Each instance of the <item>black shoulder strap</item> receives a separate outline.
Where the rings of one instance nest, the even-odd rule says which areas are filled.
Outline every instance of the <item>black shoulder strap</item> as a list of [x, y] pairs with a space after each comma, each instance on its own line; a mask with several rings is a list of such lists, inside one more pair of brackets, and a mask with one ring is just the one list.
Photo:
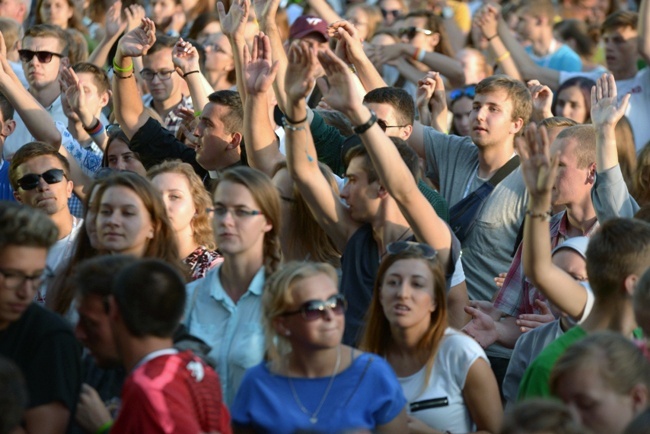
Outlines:
[[491, 185], [495, 187], [506, 177], [520, 165], [520, 159], [518, 155], [515, 155], [492, 176], [488, 181]]

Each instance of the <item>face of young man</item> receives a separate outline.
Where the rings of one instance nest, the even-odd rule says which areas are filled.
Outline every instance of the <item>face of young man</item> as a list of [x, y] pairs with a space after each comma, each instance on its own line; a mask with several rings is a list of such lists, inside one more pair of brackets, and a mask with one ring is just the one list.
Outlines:
[[85, 295], [87, 296], [77, 298], [77, 311], [79, 315], [79, 320], [75, 328], [75, 335], [80, 342], [87, 348], [98, 366], [105, 369], [119, 366], [119, 357], [117, 351], [113, 334], [110, 325], [110, 320], [107, 309], [107, 305], [99, 295]]
[[47, 254], [47, 248], [9, 245], [0, 250], [0, 330], [5, 330], [10, 324], [19, 320], [32, 301], [40, 283], [40, 276], [44, 273]]
[[[73, 187], [73, 183], [64, 176], [59, 182], [48, 184], [41, 175], [36, 188], [26, 190], [19, 186], [14, 195], [18, 201], [34, 208], [39, 208], [51, 216], [68, 210], [68, 200], [71, 196]], [[20, 165], [17, 169], [17, 179], [20, 179], [29, 174], [42, 175], [49, 170], [56, 169], [64, 170], [62, 163], [55, 156], [45, 155], [32, 158]]]
[[[143, 57], [143, 71], [149, 71], [155, 74], [151, 79], [145, 79], [153, 100], [161, 103], [168, 102], [176, 104], [180, 101], [182, 95], [181, 90], [181, 83], [182, 79], [175, 71], [175, 67], [172, 60], [172, 48], [164, 48], [156, 52]], [[166, 78], [160, 78], [166, 76]]]
[[66, 63], [67, 59], [60, 56], [63, 48], [60, 39], [53, 37], [28, 37], [23, 38], [22, 45], [22, 49], [34, 52], [44, 51], [45, 52], [54, 53], [48, 62], [40, 62], [37, 55], [27, 62], [21, 59], [26, 78], [31, 88], [39, 91], [54, 85], [58, 86], [58, 78], [59, 72], [62, 62]]
[[576, 205], [591, 200], [591, 188], [593, 184], [593, 177], [592, 168], [588, 167], [582, 168], [578, 167], [578, 159], [576, 152], [578, 145], [577, 140], [570, 138], [565, 138], [554, 141], [551, 148], [551, 154], [559, 152], [559, 166], [556, 179], [552, 191], [552, 203], [554, 206], [563, 205]]
[[521, 128], [523, 124], [523, 120], [519, 119], [512, 121], [513, 102], [509, 97], [505, 90], [499, 89], [488, 93], [477, 94], [475, 95], [470, 116], [471, 133], [471, 137], [474, 143], [480, 148], [496, 146], [501, 146], [505, 144], [512, 143], [514, 136]]
[[386, 127], [385, 132], [388, 137], [396, 137], [407, 140], [412, 131], [412, 125], [403, 125], [406, 123], [399, 121], [395, 108], [391, 105], [387, 103], [366, 103], [367, 107], [372, 110], [377, 114], [378, 121], [381, 121]]
[[[611, 71], [617, 80], [629, 78], [626, 73], [631, 67], [635, 69], [636, 60], [638, 56], [638, 45], [637, 41], [638, 35], [637, 31], [628, 26], [605, 31], [602, 36], [602, 39], [605, 49], [607, 68]], [[622, 73], [626, 75], [621, 77]]]
[[340, 197], [345, 200], [348, 206], [351, 217], [358, 222], [369, 222], [377, 215], [379, 204], [379, 196], [380, 186], [378, 181], [368, 182], [368, 176], [363, 164], [364, 162], [364, 157], [359, 156], [352, 158], [346, 171], [346, 175], [347, 181], [340, 193]]
[[236, 161], [226, 161], [225, 158], [227, 152], [237, 147], [241, 138], [235, 137], [235, 134], [228, 133], [222, 119], [232, 110], [228, 107], [212, 103], [208, 103], [205, 107], [200, 117], [199, 123], [193, 133], [200, 138], [196, 148], [196, 159], [199, 164], [207, 170], [218, 170], [227, 167]]

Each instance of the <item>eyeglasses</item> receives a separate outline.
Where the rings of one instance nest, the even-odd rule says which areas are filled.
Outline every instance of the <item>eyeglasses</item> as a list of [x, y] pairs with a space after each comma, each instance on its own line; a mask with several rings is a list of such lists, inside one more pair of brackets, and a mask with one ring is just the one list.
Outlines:
[[213, 208], [206, 208], [206, 212], [209, 214], [214, 213], [215, 216], [221, 218], [225, 217], [228, 212], [231, 212], [234, 217], [238, 219], [246, 218], [260, 215], [264, 215], [261, 211], [257, 210], [250, 210], [242, 208], [237, 208], [231, 209], [226, 207], [220, 206], [216, 206]]
[[18, 50], [19, 56], [21, 60], [26, 63], [30, 62], [35, 55], [40, 63], [50, 63], [53, 56], [62, 57], [62, 54], [46, 51], [35, 51], [24, 49], [20, 49], [22, 50]]
[[384, 19], [388, 17], [389, 16], [393, 16], [391, 17], [398, 18], [401, 14], [401, 10], [397, 9], [398, 10], [386, 10], [382, 8], [381, 11], [382, 15]]
[[460, 98], [465, 96], [471, 99], [475, 98], [475, 85], [469, 85], [471, 86], [466, 86], [462, 88], [453, 90], [449, 94], [449, 96], [452, 102], [456, 101]]
[[281, 313], [282, 316], [289, 316], [297, 314], [302, 314], [303, 319], [307, 321], [314, 321], [325, 316], [327, 309], [331, 310], [334, 314], [339, 315], [343, 314], [347, 308], [347, 303], [344, 296], [341, 294], [337, 294], [324, 301], [322, 300], [312, 300], [305, 302], [298, 310]]
[[24, 176], [17, 181], [19, 187], [26, 191], [32, 190], [38, 187], [40, 183], [40, 177], [48, 184], [55, 184], [61, 182], [64, 176], [66, 176], [63, 170], [59, 169], [51, 169], [41, 174], [28, 174]]
[[395, 255], [401, 253], [405, 251], [412, 251], [421, 254], [424, 259], [433, 259], [437, 256], [438, 252], [427, 244], [410, 241], [399, 241], [391, 243], [386, 246], [386, 250], [389, 255]]
[[142, 78], [148, 81], [152, 81], [155, 75], [162, 81], [170, 80], [172, 74], [176, 71], [172, 70], [153, 71], [149, 69], [143, 69], [140, 74], [141, 74]]
[[384, 132], [386, 132], [386, 129], [389, 128], [402, 128], [408, 126], [406, 125], [387, 125], [385, 121], [381, 119], [377, 119], [377, 123]]
[[408, 27], [399, 29], [398, 34], [401, 37], [407, 36], [408, 39], [413, 39], [416, 35], [417, 33], [421, 33], [427, 36], [429, 36], [434, 35], [432, 31], [427, 29], [410, 26], [412, 27]]
[[14, 290], [22, 287], [25, 283], [27, 281], [31, 282], [33, 288], [38, 288], [42, 284], [46, 277], [45, 273], [31, 276], [24, 275], [22, 273], [7, 271], [0, 269], [0, 273], [3, 277], [4, 283], [3, 285], [10, 290]]

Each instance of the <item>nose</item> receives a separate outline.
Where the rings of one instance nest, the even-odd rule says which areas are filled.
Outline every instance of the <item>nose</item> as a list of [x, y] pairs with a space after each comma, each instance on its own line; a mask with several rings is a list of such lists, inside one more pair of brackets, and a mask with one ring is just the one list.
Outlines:
[[119, 158], [116, 163], [115, 168], [116, 169], [119, 171], [125, 171], [127, 168], [124, 159], [120, 158]]
[[400, 285], [397, 286], [396, 290], [396, 294], [398, 298], [405, 298], [407, 297], [409, 292], [409, 288], [407, 282], [403, 281]]
[[39, 179], [38, 190], [41, 191], [45, 191], [50, 189], [50, 185], [41, 177]]
[[342, 199], [347, 199], [348, 196], [349, 198], [349, 182], [346, 181], [343, 188], [340, 192], [339, 194]]
[[194, 129], [193, 134], [197, 137], [202, 137], [203, 130], [202, 123], [200, 120], [199, 122]]

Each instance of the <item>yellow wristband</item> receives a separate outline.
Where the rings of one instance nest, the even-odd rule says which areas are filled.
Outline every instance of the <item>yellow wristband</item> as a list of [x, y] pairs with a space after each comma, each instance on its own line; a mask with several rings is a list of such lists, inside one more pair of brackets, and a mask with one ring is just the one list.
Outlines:
[[133, 71], [134, 68], [133, 61], [130, 66], [126, 68], [120, 68], [116, 63], [114, 58], [113, 60], [113, 69], [115, 72], [124, 73], [130, 72]]
[[497, 58], [496, 61], [498, 63], [500, 63], [507, 59], [511, 56], [511, 53], [508, 51], [506, 51], [506, 52]]

